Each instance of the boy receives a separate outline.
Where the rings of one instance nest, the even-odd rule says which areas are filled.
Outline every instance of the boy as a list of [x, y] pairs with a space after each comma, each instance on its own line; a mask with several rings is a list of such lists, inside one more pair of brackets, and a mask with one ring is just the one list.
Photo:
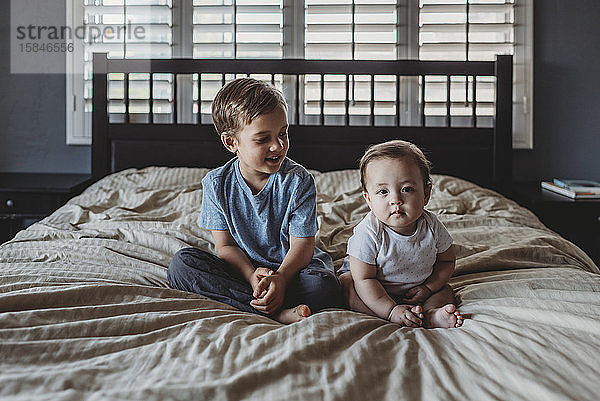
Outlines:
[[200, 226], [211, 231], [214, 240], [217, 256], [192, 248], [182, 249], [176, 253], [169, 267], [168, 278], [172, 287], [201, 294], [226, 303], [242, 310], [270, 316], [283, 323], [296, 322], [324, 308], [342, 306], [342, 293], [330, 256], [315, 247], [315, 236], [318, 230], [316, 215], [316, 190], [313, 178], [306, 169], [286, 157], [289, 146], [287, 115], [287, 105], [281, 93], [269, 84], [250, 78], [241, 78], [226, 84], [217, 94], [212, 105], [212, 114], [215, 127], [225, 148], [237, 156], [221, 167], [209, 172], [203, 180], [203, 197], [201, 213], [198, 222]]
[[352, 310], [380, 317], [401, 325], [412, 327], [458, 327], [462, 325], [462, 316], [456, 308], [453, 292], [448, 282], [454, 270], [455, 260], [451, 236], [433, 213], [424, 210], [431, 193], [430, 165], [420, 149], [412, 143], [397, 140], [371, 146], [361, 158], [360, 167], [363, 195], [371, 211], [356, 227], [348, 243], [348, 258], [343, 268], [344, 273], [340, 276], [348, 305]]

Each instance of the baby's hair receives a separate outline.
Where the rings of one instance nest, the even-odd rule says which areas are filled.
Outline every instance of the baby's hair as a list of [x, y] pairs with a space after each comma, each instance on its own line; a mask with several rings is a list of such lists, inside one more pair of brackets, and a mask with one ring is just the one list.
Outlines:
[[371, 161], [386, 158], [395, 159], [410, 158], [419, 167], [425, 188], [431, 183], [431, 164], [427, 159], [419, 147], [409, 142], [401, 140], [393, 140], [386, 142], [377, 144], [370, 146], [360, 160], [359, 165], [361, 180], [362, 190], [367, 192], [366, 185], [366, 170], [368, 165]]
[[256, 118], [261, 115], [267, 114], [275, 110], [277, 106], [281, 106], [287, 110], [287, 104], [280, 91], [268, 83], [252, 78], [238, 78], [228, 83], [219, 90], [212, 103], [212, 116], [214, 125], [219, 135], [223, 133], [233, 136], [242, 130], [244, 126], [249, 124]]

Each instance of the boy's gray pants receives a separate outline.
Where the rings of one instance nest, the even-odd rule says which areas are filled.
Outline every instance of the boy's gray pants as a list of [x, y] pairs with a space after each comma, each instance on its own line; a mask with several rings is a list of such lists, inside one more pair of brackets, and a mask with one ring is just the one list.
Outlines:
[[[267, 316], [253, 308], [249, 303], [253, 298], [253, 291], [249, 283], [238, 273], [221, 259], [214, 255], [196, 248], [185, 248], [178, 251], [174, 256], [168, 269], [168, 279], [171, 287], [185, 291], [201, 294], [210, 298], [230, 305], [244, 311]], [[342, 290], [339, 281], [333, 271], [325, 268], [320, 264], [309, 265], [305, 268], [300, 270], [297, 277], [286, 288], [283, 308], [291, 308], [301, 304], [307, 304], [313, 313], [325, 308], [343, 308]]]

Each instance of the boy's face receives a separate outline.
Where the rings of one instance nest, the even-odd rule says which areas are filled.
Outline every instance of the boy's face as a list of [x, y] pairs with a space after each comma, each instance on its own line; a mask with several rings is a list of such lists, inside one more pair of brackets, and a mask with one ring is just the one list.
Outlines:
[[419, 167], [413, 161], [408, 158], [395, 159], [391, 158], [382, 158], [370, 161], [366, 168], [366, 191], [363, 195], [374, 215], [382, 222], [398, 233], [404, 235], [411, 235], [415, 232], [417, 219], [422, 215], [424, 207], [430, 198], [431, 184], [425, 188]]
[[235, 136], [221, 135], [222, 142], [229, 151], [237, 154], [241, 172], [245, 179], [255, 182], [265, 178], [279, 170], [289, 148], [287, 113], [283, 106], [279, 106], [268, 114], [260, 115], [249, 124], [245, 126]]

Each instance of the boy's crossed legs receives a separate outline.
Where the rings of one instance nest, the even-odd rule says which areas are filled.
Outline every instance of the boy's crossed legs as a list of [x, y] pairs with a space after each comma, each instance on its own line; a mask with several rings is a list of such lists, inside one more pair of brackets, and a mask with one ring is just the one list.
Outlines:
[[[461, 327], [463, 318], [455, 305], [456, 300], [452, 288], [447, 284], [424, 301], [422, 306], [403, 303], [402, 299], [392, 297], [398, 305], [391, 311], [398, 316], [401, 315], [406, 325], [410, 327], [418, 327], [433, 328], [437, 327], [444, 328]], [[350, 272], [346, 272], [339, 276], [339, 279], [344, 291], [344, 298], [348, 306], [351, 310], [367, 314], [373, 316], [377, 316], [362, 300], [356, 292], [353, 279]]]
[[342, 294], [340, 285], [334, 273], [321, 266], [310, 265], [300, 271], [297, 278], [290, 283], [286, 289], [284, 305], [280, 311], [270, 316], [262, 313], [253, 308], [249, 303], [254, 299], [252, 286], [217, 256], [195, 248], [183, 248], [175, 254], [168, 269], [168, 278], [170, 285], [174, 288], [203, 295], [215, 300], [222, 302], [244, 311], [271, 317], [283, 323], [292, 323], [328, 307], [341, 307]]

